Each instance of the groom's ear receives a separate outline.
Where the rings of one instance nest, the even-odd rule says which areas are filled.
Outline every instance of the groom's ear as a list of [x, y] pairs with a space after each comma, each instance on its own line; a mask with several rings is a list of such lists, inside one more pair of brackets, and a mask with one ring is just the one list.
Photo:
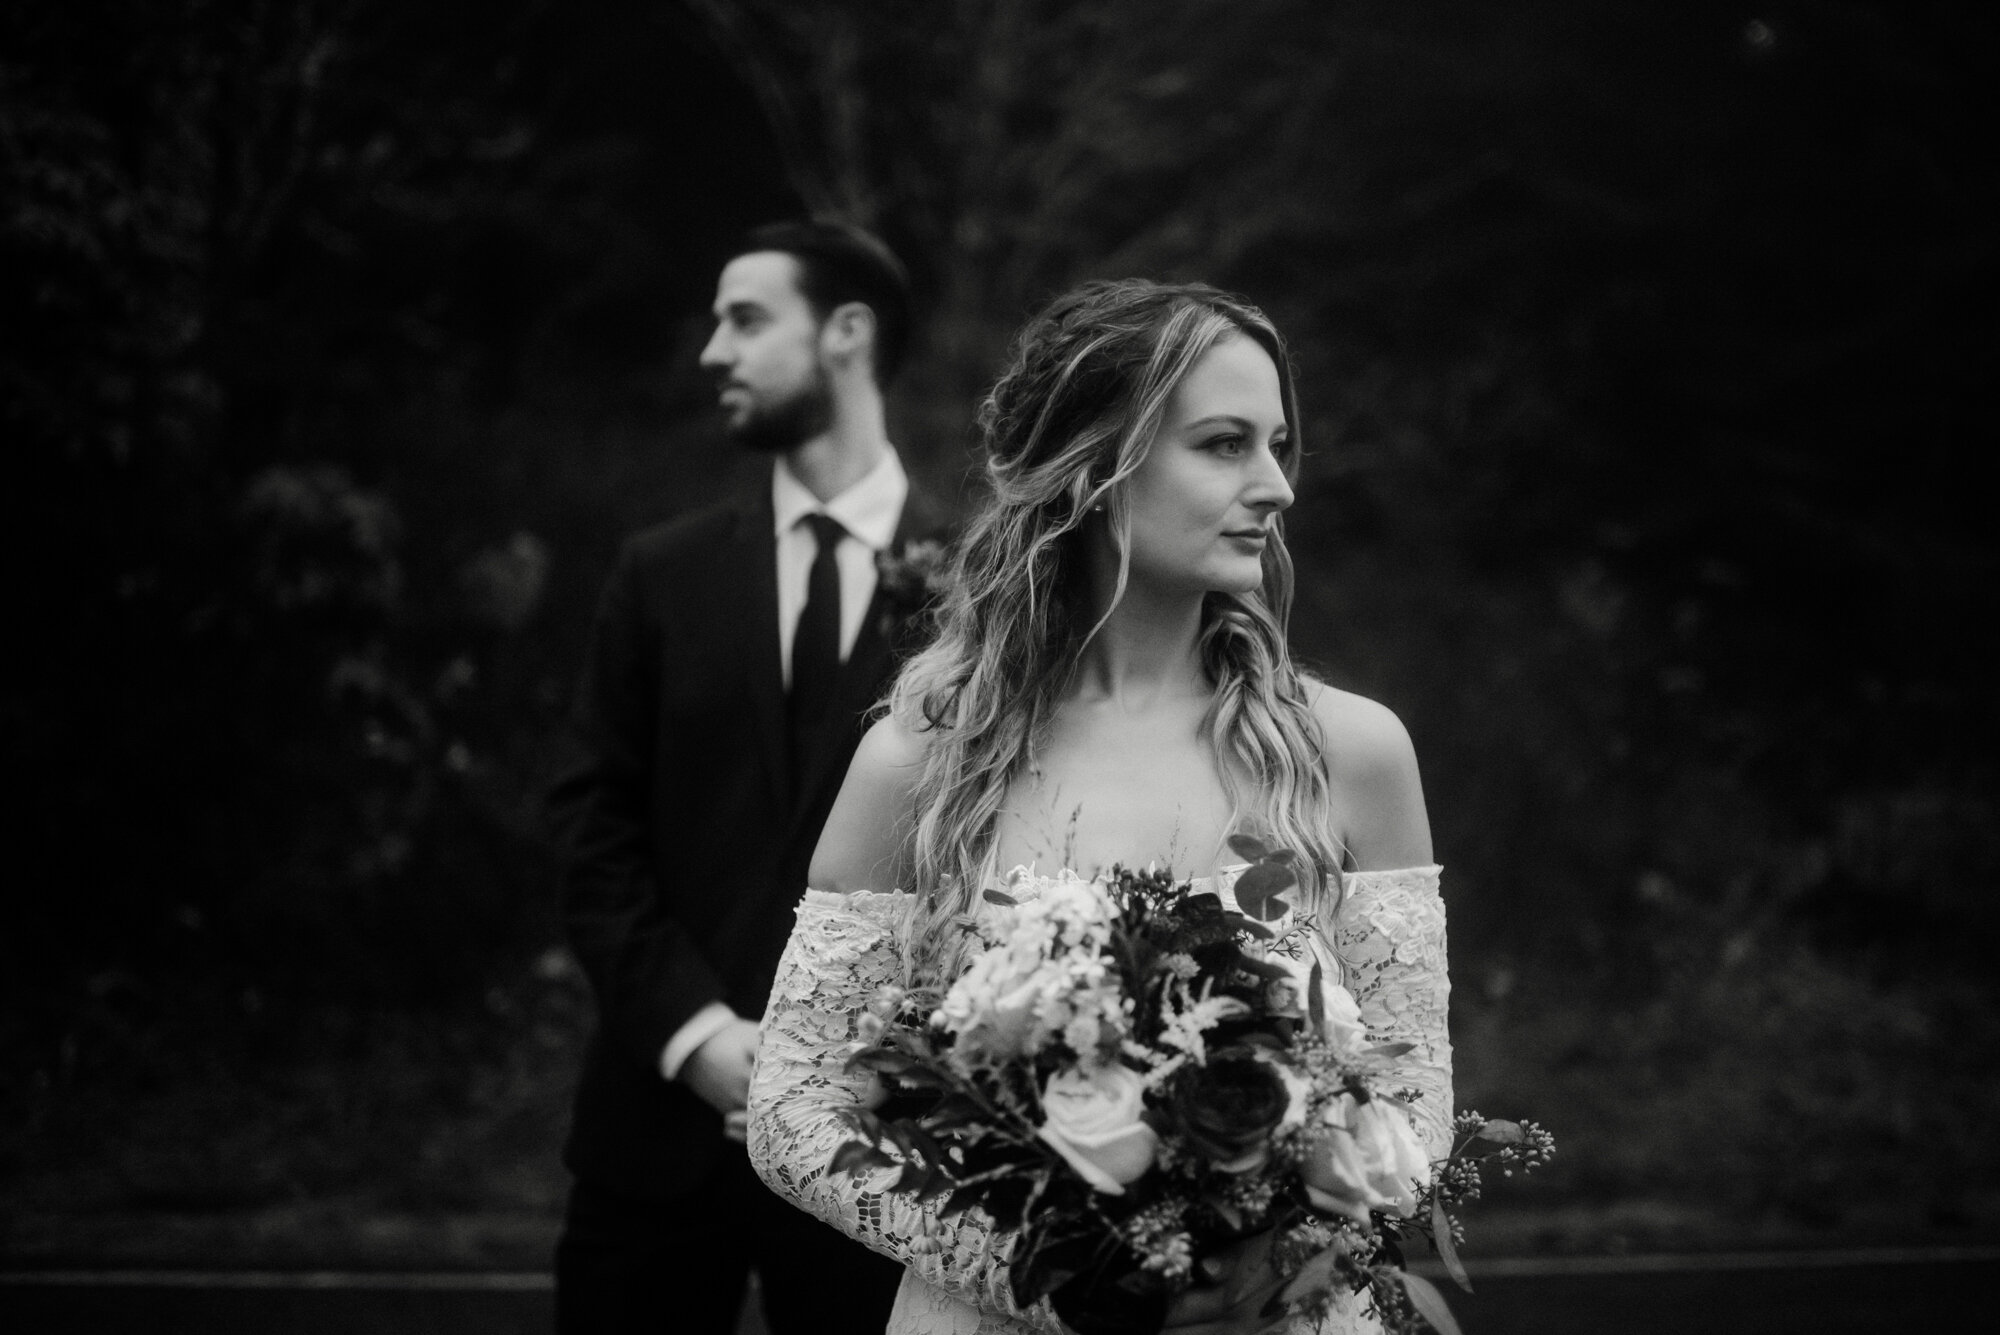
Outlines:
[[834, 308], [823, 323], [820, 337], [822, 350], [828, 357], [840, 360], [865, 358], [872, 367], [877, 329], [876, 315], [869, 306], [861, 302], [846, 302]]

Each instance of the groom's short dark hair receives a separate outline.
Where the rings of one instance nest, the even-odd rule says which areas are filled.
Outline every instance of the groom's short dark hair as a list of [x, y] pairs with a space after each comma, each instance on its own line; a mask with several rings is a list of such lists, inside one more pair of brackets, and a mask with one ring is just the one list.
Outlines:
[[741, 237], [730, 258], [763, 250], [789, 254], [800, 264], [799, 288], [821, 320], [847, 302], [861, 302], [873, 311], [876, 328], [872, 365], [877, 383], [886, 385], [902, 364], [909, 345], [912, 322], [910, 279], [902, 263], [880, 238], [856, 226], [836, 220], [776, 222], [751, 229]]

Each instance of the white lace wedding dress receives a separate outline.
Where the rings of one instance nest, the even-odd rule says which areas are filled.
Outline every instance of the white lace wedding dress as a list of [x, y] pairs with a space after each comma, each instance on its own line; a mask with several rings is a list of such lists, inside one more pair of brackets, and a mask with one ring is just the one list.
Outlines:
[[[841, 1069], [865, 1003], [878, 987], [901, 976], [896, 936], [905, 921], [908, 895], [861, 892], [845, 896], [807, 891], [776, 975], [749, 1097], [748, 1151], [753, 1168], [772, 1189], [818, 1218], [907, 1266], [886, 1335], [1007, 1335], [1063, 1329], [1044, 1300], [1023, 1312], [1010, 1298], [1006, 1271], [1014, 1238], [974, 1207], [947, 1221], [908, 1197], [872, 1189], [882, 1184], [826, 1171], [835, 1149], [852, 1135], [835, 1110], [858, 1101], [866, 1080]], [[1312, 940], [1315, 953], [1356, 997], [1371, 1040], [1415, 1045], [1398, 1062], [1393, 1087], [1414, 1090], [1414, 1126], [1434, 1159], [1447, 1153], [1452, 1112], [1445, 921], [1437, 866], [1347, 874], [1333, 930]], [[1333, 1315], [1311, 1335], [1362, 1335], [1377, 1328], [1362, 1295], [1344, 1294]], [[1008, 890], [1020, 898], [1034, 895], [1048, 881], [1017, 873]], [[1234, 872], [1224, 871], [1218, 890], [1229, 901]], [[1306, 1335], [1307, 1325], [1298, 1321], [1290, 1335]]]

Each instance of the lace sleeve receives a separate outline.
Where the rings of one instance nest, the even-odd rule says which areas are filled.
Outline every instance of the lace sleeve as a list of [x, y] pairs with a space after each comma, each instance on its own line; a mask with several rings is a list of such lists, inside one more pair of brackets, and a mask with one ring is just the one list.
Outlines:
[[1414, 1126], [1433, 1160], [1449, 1153], [1453, 1115], [1445, 912], [1439, 889], [1440, 868], [1434, 866], [1347, 874], [1333, 932], [1333, 945], [1346, 985], [1357, 1000], [1369, 1038], [1376, 1043], [1412, 1043], [1414, 1048], [1397, 1060], [1393, 1089], [1413, 1093]]
[[1006, 1277], [1013, 1234], [996, 1232], [989, 1218], [975, 1206], [948, 1220], [937, 1219], [936, 1204], [918, 1207], [910, 1197], [879, 1190], [890, 1178], [886, 1171], [871, 1179], [827, 1172], [834, 1150], [852, 1134], [836, 1111], [858, 1102], [865, 1080], [843, 1072], [844, 1057], [857, 1037], [856, 1020], [874, 989], [899, 977], [896, 933], [902, 929], [909, 897], [867, 893], [836, 895], [808, 890], [777, 970], [749, 1096], [748, 1154], [755, 1172], [780, 1196], [864, 1244], [907, 1265], [918, 1277], [945, 1293], [1025, 1329], [1059, 1332], [1061, 1328], [1044, 1301], [1023, 1314], [1013, 1302]]

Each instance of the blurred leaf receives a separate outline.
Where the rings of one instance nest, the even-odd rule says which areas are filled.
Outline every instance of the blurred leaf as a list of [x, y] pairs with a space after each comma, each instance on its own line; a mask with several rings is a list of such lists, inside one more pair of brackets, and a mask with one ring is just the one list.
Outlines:
[[829, 1164], [828, 1173], [833, 1174], [853, 1173], [861, 1170], [892, 1166], [895, 1161], [875, 1145], [864, 1141], [852, 1140], [843, 1143], [835, 1152]]
[[1307, 1298], [1331, 1288], [1341, 1261], [1346, 1254], [1345, 1246], [1337, 1241], [1334, 1245], [1314, 1255], [1291, 1278], [1263, 1310], [1264, 1315], [1274, 1315], [1287, 1304]]
[[1232, 833], [1227, 838], [1227, 844], [1234, 853], [1246, 862], [1257, 863], [1270, 856], [1270, 849], [1262, 840], [1252, 835], [1241, 833]]
[[1434, 1245], [1450, 1276], [1467, 1292], [1473, 1292], [1473, 1287], [1456, 1250], [1450, 1219], [1441, 1201], [1434, 1198], [1431, 1204], [1430, 1231]]
[[1519, 1122], [1499, 1119], [1489, 1119], [1480, 1128], [1473, 1140], [1474, 1146], [1483, 1143], [1492, 1147], [1494, 1151], [1524, 1144], [1527, 1137]]
[[1291, 868], [1282, 864], [1265, 862], [1252, 866], [1239, 877], [1232, 888], [1239, 907], [1251, 917], [1269, 922], [1281, 918], [1290, 906], [1276, 896], [1297, 883], [1297, 875]]
[[917, 1060], [908, 1054], [891, 1049], [877, 1048], [864, 1048], [848, 1056], [843, 1067], [850, 1072], [861, 1070], [873, 1071], [881, 1074], [901, 1077], [917, 1068]]
[[1397, 1270], [1397, 1275], [1418, 1314], [1441, 1335], [1463, 1335], [1442, 1293], [1429, 1280], [1405, 1270]]
[[934, 1164], [929, 1170], [921, 1187], [916, 1194], [915, 1199], [919, 1204], [927, 1204], [954, 1191], [956, 1184], [949, 1172], [940, 1164]]

